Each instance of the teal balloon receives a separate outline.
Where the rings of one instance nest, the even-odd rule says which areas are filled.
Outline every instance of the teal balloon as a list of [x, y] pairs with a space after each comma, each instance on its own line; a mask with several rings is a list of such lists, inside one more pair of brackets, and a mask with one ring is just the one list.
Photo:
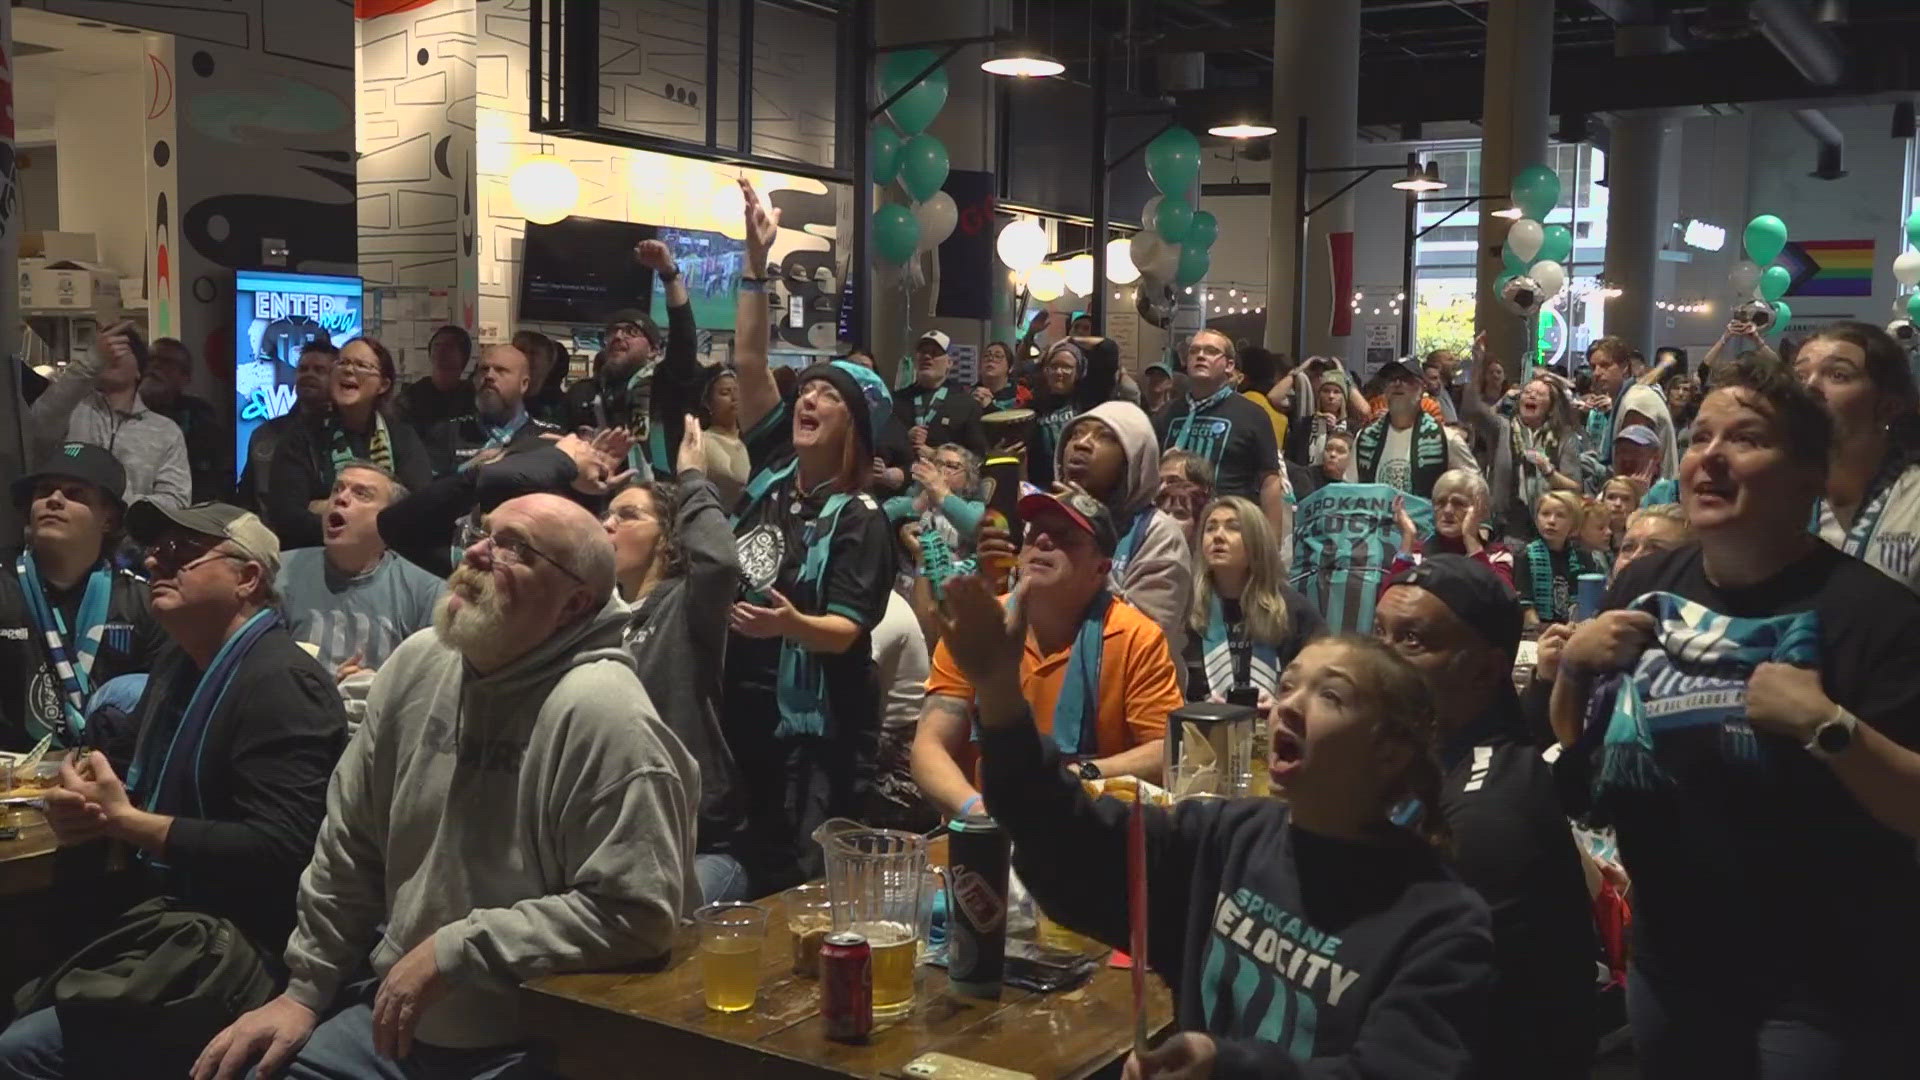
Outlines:
[[[943, 65], [903, 95], [888, 108], [888, 114], [904, 133], [911, 135], [923, 132], [946, 104], [949, 90], [948, 76]], [[917, 49], [890, 53], [882, 63], [880, 82], [882, 98], [891, 97], [923, 70], [940, 59], [931, 50]]]
[[1777, 302], [1784, 295], [1791, 284], [1792, 274], [1783, 266], [1771, 266], [1764, 271], [1759, 284], [1759, 290], [1763, 298], [1770, 302]]
[[1200, 166], [1200, 149], [1196, 136], [1184, 127], [1173, 127], [1161, 133], [1146, 147], [1145, 158], [1149, 176], [1159, 191], [1170, 196], [1187, 192], [1198, 177]]
[[899, 172], [902, 141], [890, 125], [879, 123], [871, 129], [869, 155], [873, 182], [882, 185], [891, 183]]
[[1909, 317], [1917, 322], [1920, 322], [1920, 292], [1916, 292], [1908, 297], [1906, 307]]
[[1775, 314], [1775, 318], [1769, 329], [1769, 334], [1775, 336], [1783, 332], [1786, 326], [1793, 316], [1791, 308], [1784, 302], [1778, 300], [1770, 302]]
[[1906, 220], [1906, 234], [1910, 244], [1916, 247], [1920, 247], [1920, 211], [1916, 211]]
[[902, 185], [915, 202], [924, 201], [942, 188], [950, 172], [949, 153], [940, 140], [930, 135], [921, 134], [910, 139], [902, 146], [900, 154], [900, 173]]
[[1196, 284], [1205, 278], [1210, 268], [1210, 256], [1206, 248], [1184, 244], [1182, 248], [1176, 272], [1176, 283], [1182, 286]]
[[1500, 296], [1508, 282], [1520, 276], [1520, 271], [1510, 270], [1497, 276], [1493, 284], [1493, 290], [1496, 297]]
[[1743, 238], [1744, 246], [1749, 258], [1761, 265], [1771, 263], [1783, 249], [1788, 237], [1787, 225], [1778, 217], [1770, 214], [1754, 217], [1746, 227]]
[[[1176, 194], [1165, 194], [1162, 198], [1156, 213], [1156, 230], [1165, 242], [1177, 244], [1184, 243], [1189, 235], [1195, 218], [1195, 213], [1191, 205], [1184, 196]], [[1195, 245], [1204, 250], [1206, 245]]]
[[1530, 218], [1537, 220], [1544, 219], [1557, 203], [1560, 193], [1560, 182], [1556, 173], [1545, 165], [1535, 164], [1522, 169], [1515, 177], [1511, 186], [1511, 200]]
[[919, 223], [909, 208], [899, 204], [887, 204], [874, 211], [872, 221], [873, 246], [882, 259], [892, 263], [902, 263], [913, 256], [918, 248], [919, 234]]
[[1508, 272], [1505, 276], [1514, 276], [1525, 272], [1531, 265], [1530, 261], [1519, 256], [1513, 249], [1510, 242], [1503, 245], [1502, 252], [1503, 267]]
[[1194, 212], [1191, 226], [1183, 243], [1209, 249], [1216, 241], [1218, 233], [1217, 218], [1210, 212], [1202, 210]]
[[1573, 248], [1573, 233], [1564, 225], [1552, 224], [1544, 226], [1542, 243], [1534, 261], [1550, 261], [1563, 264], [1569, 261]]

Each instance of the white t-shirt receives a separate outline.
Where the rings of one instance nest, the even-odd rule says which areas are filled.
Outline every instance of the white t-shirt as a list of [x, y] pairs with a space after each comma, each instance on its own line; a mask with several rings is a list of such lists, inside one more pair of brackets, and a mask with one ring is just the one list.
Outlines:
[[[1861, 531], [1863, 535], [1851, 537], [1841, 527], [1830, 507], [1822, 499], [1817, 534], [1829, 544], [1859, 558], [1897, 580], [1915, 592], [1920, 592], [1920, 463], [1910, 466], [1894, 480], [1877, 520]], [[1857, 515], [1854, 524], [1857, 529], [1867, 524]]]
[[1388, 424], [1379, 462], [1376, 472], [1376, 481], [1402, 491], [1410, 491], [1412, 484], [1412, 471], [1410, 459], [1413, 433], [1418, 427], [1417, 423], [1404, 429], [1397, 429]]

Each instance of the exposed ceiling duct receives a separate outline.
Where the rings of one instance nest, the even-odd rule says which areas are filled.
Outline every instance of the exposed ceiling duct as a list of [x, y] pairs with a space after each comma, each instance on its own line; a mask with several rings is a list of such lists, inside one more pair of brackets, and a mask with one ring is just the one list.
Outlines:
[[1801, 0], [1754, 0], [1749, 10], [1765, 37], [1809, 82], [1822, 87], [1829, 87], [1838, 83], [1845, 74], [1845, 61], [1838, 44], [1824, 26], [1817, 22]]
[[1842, 132], [1822, 110], [1804, 108], [1791, 111], [1794, 118], [1819, 144], [1816, 169], [1810, 174], [1816, 178], [1830, 180], [1847, 175], [1843, 165], [1844, 140]]

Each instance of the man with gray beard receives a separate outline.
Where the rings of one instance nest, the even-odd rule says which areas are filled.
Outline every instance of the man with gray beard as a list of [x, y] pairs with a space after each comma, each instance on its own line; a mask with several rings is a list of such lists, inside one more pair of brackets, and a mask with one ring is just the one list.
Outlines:
[[[374, 678], [366, 718], [332, 778], [327, 817], [301, 884], [286, 993], [235, 1022], [208, 1045], [193, 1070], [196, 1080], [238, 1078], [257, 1058], [262, 1074], [306, 1078], [345, 1076], [531, 1076], [514, 996], [520, 981], [554, 972], [614, 967], [667, 954], [679, 921], [700, 900], [693, 865], [698, 766], [657, 715], [620, 641], [628, 611], [614, 594], [614, 554], [601, 526], [580, 506], [560, 496], [539, 494], [508, 500], [488, 515], [484, 535], [467, 549], [435, 611], [434, 627], [403, 642]], [[369, 953], [377, 980], [348, 982]]]

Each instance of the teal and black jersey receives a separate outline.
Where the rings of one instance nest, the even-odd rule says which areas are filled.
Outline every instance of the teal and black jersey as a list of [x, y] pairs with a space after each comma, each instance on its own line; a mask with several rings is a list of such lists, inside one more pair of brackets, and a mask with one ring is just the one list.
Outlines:
[[1393, 509], [1395, 498], [1402, 498], [1421, 535], [1432, 534], [1432, 504], [1418, 496], [1404, 495], [1386, 484], [1328, 483], [1299, 501], [1295, 510], [1292, 585], [1316, 603], [1333, 633], [1371, 633], [1376, 601], [1398, 551], [1400, 536]]
[[1242, 395], [1223, 387], [1224, 393], [1199, 402], [1179, 397], [1158, 411], [1153, 418], [1155, 434], [1163, 450], [1182, 448], [1205, 459], [1214, 466], [1216, 494], [1241, 496], [1258, 502], [1263, 481], [1279, 469], [1279, 450], [1268, 413]]
[[[1370, 844], [1334, 839], [1298, 827], [1277, 799], [1190, 799], [1171, 809], [1146, 808], [1149, 964], [1174, 991], [1176, 1028], [1211, 1033], [1216, 1043], [1215, 1080], [1302, 1076], [1469, 1077], [1495, 978], [1487, 904], [1451, 874], [1436, 851], [1409, 834]], [[1060, 769], [1057, 749], [1027, 723], [984, 730], [981, 740], [983, 795], [1013, 840], [1014, 865], [1037, 901], [1061, 924], [1118, 948], [1128, 943], [1126, 805], [1110, 798], [1092, 799]]]

